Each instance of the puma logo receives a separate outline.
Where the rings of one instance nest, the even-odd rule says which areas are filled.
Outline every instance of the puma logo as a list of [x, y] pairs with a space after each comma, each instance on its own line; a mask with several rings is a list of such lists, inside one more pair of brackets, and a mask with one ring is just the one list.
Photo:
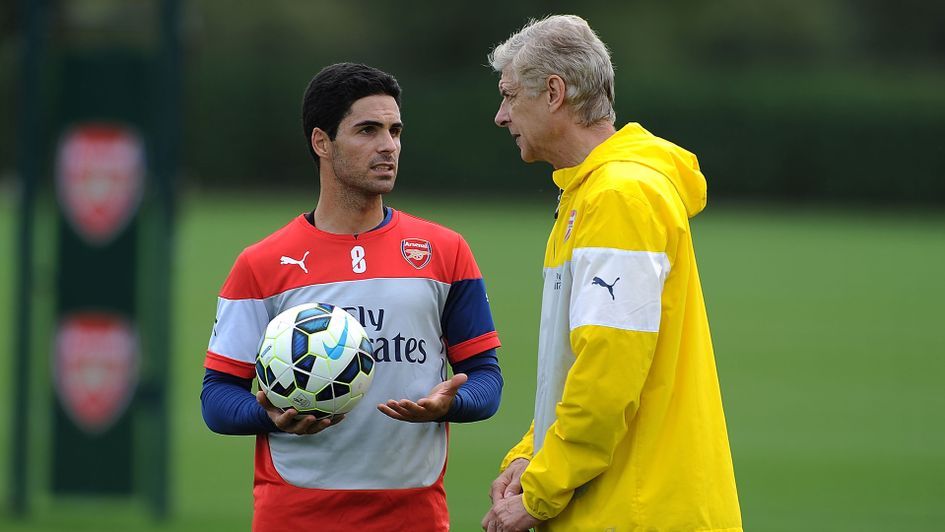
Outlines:
[[308, 271], [304, 263], [306, 259], [309, 254], [309, 251], [306, 251], [301, 259], [294, 259], [285, 255], [280, 258], [280, 264], [285, 265], [291, 264], [298, 265], [307, 275]]
[[617, 277], [612, 283], [608, 284], [599, 277], [594, 277], [591, 284], [601, 286], [606, 288], [610, 294], [613, 300], [615, 300], [614, 294], [613, 292], [613, 288], [616, 283], [621, 278]]

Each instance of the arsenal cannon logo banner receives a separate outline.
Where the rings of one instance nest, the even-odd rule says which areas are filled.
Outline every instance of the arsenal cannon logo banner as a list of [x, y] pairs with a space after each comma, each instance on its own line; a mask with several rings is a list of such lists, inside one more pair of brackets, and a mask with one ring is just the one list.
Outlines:
[[[4, 439], [9, 439], [11, 517], [22, 518], [44, 508], [60, 508], [45, 495], [147, 498], [157, 518], [168, 516], [168, 426], [170, 324], [176, 183], [180, 168], [180, 1], [134, 2], [85, 0], [77, 2], [22, 2], [22, 88], [15, 128], [20, 149], [15, 176], [21, 188], [16, 251], [4, 259], [16, 264], [14, 347], [9, 353], [12, 412]], [[31, 506], [28, 501], [41, 494], [44, 504]]]
[[136, 129], [115, 121], [100, 120], [71, 124], [59, 138], [55, 178], [60, 209], [56, 275], [58, 327], [52, 363], [55, 395], [53, 438], [53, 489], [59, 493], [130, 493], [134, 488], [136, 426], [143, 422], [135, 413], [139, 409], [139, 370], [145, 367], [138, 337], [138, 311], [143, 302], [139, 271], [141, 247], [138, 243], [140, 209], [147, 176], [144, 141]]

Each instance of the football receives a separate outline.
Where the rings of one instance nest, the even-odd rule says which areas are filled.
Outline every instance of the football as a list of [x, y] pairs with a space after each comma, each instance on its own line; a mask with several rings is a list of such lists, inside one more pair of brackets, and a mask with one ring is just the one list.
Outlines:
[[300, 414], [313, 415], [319, 418], [350, 412], [358, 403], [370, 386], [373, 378], [374, 364], [372, 342], [357, 319], [340, 307], [322, 303], [311, 303], [296, 306], [283, 311], [271, 320], [261, 341], [256, 360], [256, 373], [259, 385], [273, 405], [282, 409], [295, 408]]

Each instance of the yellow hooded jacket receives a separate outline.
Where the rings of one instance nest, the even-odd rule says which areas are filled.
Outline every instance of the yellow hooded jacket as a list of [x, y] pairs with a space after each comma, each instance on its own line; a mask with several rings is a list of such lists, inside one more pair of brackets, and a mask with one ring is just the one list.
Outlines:
[[545, 520], [540, 531], [741, 530], [741, 518], [712, 345], [688, 220], [706, 206], [706, 183], [693, 154], [630, 123], [592, 151], [579, 166], [554, 171], [553, 179], [562, 191], [557, 219], [546, 248], [535, 413], [532, 428], [503, 460], [503, 470], [517, 457], [531, 460], [522, 477], [524, 507], [531, 515]]

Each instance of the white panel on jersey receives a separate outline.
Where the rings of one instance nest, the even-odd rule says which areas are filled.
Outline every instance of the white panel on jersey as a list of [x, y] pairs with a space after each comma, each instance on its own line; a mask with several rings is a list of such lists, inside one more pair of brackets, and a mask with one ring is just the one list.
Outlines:
[[570, 343], [569, 311], [572, 289], [571, 262], [566, 262], [560, 266], [545, 269], [538, 351], [539, 361], [537, 371], [537, 381], [534, 423], [534, 448], [535, 452], [542, 448], [547, 429], [556, 421], [555, 407], [561, 399], [567, 375], [575, 359]]
[[320, 489], [392, 489], [430, 486], [438, 479], [446, 460], [447, 446], [445, 423], [407, 423], [391, 419], [378, 411], [375, 406], [392, 398], [418, 400], [444, 379], [447, 361], [443, 345], [440, 319], [450, 288], [450, 284], [424, 278], [376, 278], [307, 286], [291, 289], [266, 299], [266, 308], [274, 315], [289, 307], [306, 302], [323, 302], [342, 307], [359, 319], [374, 343], [376, 362], [373, 382], [362, 400], [346, 417], [343, 422], [311, 437], [271, 432], [269, 438], [271, 457], [275, 468], [285, 481], [295, 486]]
[[214, 326], [209, 343], [208, 351], [243, 362], [254, 364], [257, 350], [270, 318], [263, 300], [252, 299], [232, 300], [218, 297], [218, 306]]
[[661, 252], [630, 251], [611, 248], [579, 248], [573, 250], [572, 259], [573, 286], [571, 295], [570, 322], [571, 329], [586, 325], [597, 325], [642, 332], [658, 332], [660, 322], [662, 289], [670, 270], [670, 265], [667, 255]]

